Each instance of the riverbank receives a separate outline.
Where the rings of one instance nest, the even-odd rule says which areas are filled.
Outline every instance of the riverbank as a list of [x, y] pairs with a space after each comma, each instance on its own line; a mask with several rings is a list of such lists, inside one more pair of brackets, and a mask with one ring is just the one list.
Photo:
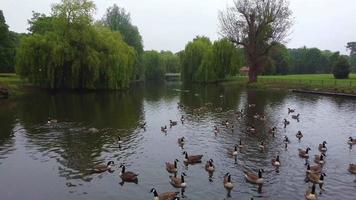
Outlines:
[[[334, 79], [333, 75], [329, 74], [309, 74], [307, 75], [296, 75], [274, 76], [258, 76], [258, 83], [248, 84], [247, 85], [248, 88], [264, 89], [272, 88], [277, 89], [297, 89], [311, 91], [324, 92], [339, 93], [352, 94], [356, 94], [356, 74], [350, 74], [350, 79]], [[240, 76], [238, 77], [234, 77], [228, 80], [228, 82], [246, 83], [248, 81], [247, 77]]]
[[0, 73], [0, 88], [5, 88], [8, 90], [9, 94], [8, 98], [15, 98], [24, 94], [28, 91], [28, 89], [29, 85], [24, 82], [20, 79], [20, 77], [15, 74], [11, 73]]

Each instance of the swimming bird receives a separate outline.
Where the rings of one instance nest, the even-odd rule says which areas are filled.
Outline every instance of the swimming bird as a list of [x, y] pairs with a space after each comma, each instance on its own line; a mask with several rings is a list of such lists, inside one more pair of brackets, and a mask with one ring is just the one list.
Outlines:
[[276, 167], [279, 167], [281, 164], [279, 155], [277, 155], [275, 159], [274, 157], [272, 160], [272, 165]]
[[215, 171], [215, 165], [212, 163], [214, 162], [213, 159], [209, 159], [211, 160], [207, 161], [205, 167], [206, 171], [210, 172], [211, 173]]
[[316, 193], [315, 192], [316, 189], [315, 184], [313, 184], [311, 190], [309, 189], [306, 191], [305, 196], [306, 200], [317, 200], [318, 198]]
[[275, 127], [271, 127], [269, 130], [269, 132], [274, 138], [275, 136], [276, 131], [277, 133], [277, 127], [273, 126]]
[[181, 173], [181, 177], [179, 178], [175, 176], [170, 176], [170, 183], [171, 183], [173, 187], [180, 188], [185, 188], [187, 185], [184, 178], [187, 175], [184, 173], [185, 172]]
[[283, 124], [284, 122], [284, 127], [285, 127], [290, 124], [290, 123], [291, 122], [286, 119], [284, 119]]
[[349, 137], [349, 139], [347, 143], [350, 145], [356, 145], [356, 139], [354, 139], [351, 137]]
[[215, 125], [214, 126], [214, 132], [216, 135], [219, 131], [218, 127]]
[[203, 155], [194, 155], [188, 156], [188, 154], [185, 150], [183, 153], [184, 156], [185, 154], [184, 163], [189, 164], [201, 163], [201, 158], [202, 160]]
[[158, 194], [155, 188], [152, 188], [151, 191], [151, 193], [155, 194], [154, 195], [154, 199], [152, 200], [174, 200], [176, 199], [178, 194], [180, 193], [178, 192], [167, 192]]
[[234, 149], [228, 149], [228, 154], [230, 154], [232, 156], [237, 156], [238, 154], [238, 146], [236, 145], [235, 144]]
[[167, 162], [165, 163], [166, 165], [166, 170], [170, 173], [176, 173], [178, 170], [177, 166], [177, 162], [180, 162], [178, 161], [180, 160], [176, 159], [175, 158], [174, 163]]
[[284, 143], [285, 144], [289, 144], [290, 142], [289, 138], [287, 137], [289, 136], [284, 136], [283, 144]]
[[263, 151], [265, 150], [266, 146], [264, 143], [264, 141], [261, 141], [259, 145], [260, 150]]
[[314, 158], [315, 163], [323, 165], [325, 163], [325, 159], [324, 158], [326, 157], [325, 153], [321, 153], [320, 155], [315, 155], [315, 160]]
[[130, 171], [126, 171], [126, 169], [125, 164], [124, 166], [123, 164], [119, 167], [123, 169], [121, 170], [120, 175], [120, 179], [121, 177], [122, 181], [127, 182], [136, 182], [137, 184], [138, 178], [138, 174], [134, 173]]
[[49, 117], [48, 118], [47, 123], [49, 124], [53, 124], [58, 123], [58, 120], [57, 119], [53, 119]]
[[299, 140], [304, 137], [303, 136], [303, 135], [301, 131], [298, 131], [296, 135], [296, 136]]
[[112, 168], [114, 164], [114, 161], [110, 161], [106, 164], [99, 164], [94, 166], [93, 172], [97, 173], [101, 173], [106, 171], [110, 171]]
[[299, 153], [299, 156], [303, 158], [309, 158], [309, 151], [312, 150], [308, 147], [307, 146], [306, 150], [300, 149], [298, 149]]
[[326, 177], [326, 174], [325, 173], [321, 173], [320, 175], [316, 173], [309, 173], [308, 176], [308, 180], [312, 182], [312, 183], [319, 184], [323, 184], [324, 182], [324, 177]]
[[182, 138], [178, 138], [178, 143], [181, 147], [182, 146], [185, 144], [185, 137], [180, 137]]
[[311, 166], [310, 164], [306, 163], [307, 166], [306, 173], [310, 173], [319, 174], [322, 170], [322, 169], [321, 165], [317, 164], [319, 165], [313, 165]]
[[88, 129], [89, 133], [97, 133], [100, 131], [96, 128], [90, 128]]
[[248, 126], [246, 129], [247, 132], [250, 133], [255, 133], [256, 131], [255, 127], [253, 126]]
[[122, 142], [120, 135], [118, 138], [118, 144], [121, 145], [123, 141]]
[[140, 128], [145, 130], [146, 128], [146, 124], [148, 123], [145, 122], [140, 124], [139, 125]]
[[172, 127], [177, 125], [178, 124], [177, 121], [168, 120], [170, 121], [170, 126]]
[[296, 115], [292, 115], [292, 119], [294, 119], [298, 120], [300, 115], [299, 113]]
[[251, 172], [245, 172], [245, 178], [250, 182], [256, 184], [263, 184], [264, 180], [262, 176], [262, 172], [264, 172], [264, 170], [263, 169], [259, 169], [257, 176], [255, 173]]
[[184, 124], [185, 120], [184, 114], [183, 116], [182, 114], [180, 121], [181, 119], [181, 123]]
[[238, 146], [240, 149], [245, 148], [248, 146], [244, 144], [243, 144], [240, 138]]
[[231, 180], [231, 175], [232, 174], [228, 173], [224, 175], [224, 179], [223, 183], [225, 188], [229, 190], [233, 189], [234, 186]]
[[256, 106], [256, 104], [249, 104], [248, 107], [251, 108]]
[[295, 109], [288, 108], [288, 114], [296, 112], [295, 111]]
[[356, 174], [356, 164], [349, 164], [349, 166], [348, 171], [353, 174]]
[[161, 132], [162, 132], [166, 133], [167, 131], [167, 126], [166, 125], [162, 127], [161, 128]]
[[328, 151], [327, 150], [327, 147], [326, 146], [327, 142], [325, 141], [324, 140], [322, 144], [319, 144], [319, 148], [318, 146], [319, 151], [324, 152]]

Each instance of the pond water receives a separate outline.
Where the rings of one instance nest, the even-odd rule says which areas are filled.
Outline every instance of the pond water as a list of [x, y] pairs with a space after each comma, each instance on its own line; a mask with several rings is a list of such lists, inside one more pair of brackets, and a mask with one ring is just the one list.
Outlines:
[[[179, 160], [178, 171], [186, 173], [187, 187], [184, 192], [184, 199], [190, 200], [209, 199], [217, 200], [232, 199], [304, 199], [304, 193], [312, 184], [305, 182], [305, 160], [298, 156], [298, 148], [310, 147], [312, 157], [319, 153], [317, 144], [327, 141], [326, 163], [323, 169], [326, 175], [320, 199], [355, 199], [356, 177], [347, 171], [349, 163], [356, 163], [356, 145], [352, 149], [345, 143], [350, 135], [356, 137], [356, 100], [350, 99], [299, 94], [280, 91], [270, 91], [247, 90], [233, 84], [202, 86], [191, 88], [184, 88], [176, 83], [136, 86], [128, 91], [119, 93], [57, 94], [35, 93], [13, 102], [0, 104], [0, 200], [25, 199], [47, 200], [52, 199], [117, 199], [127, 200], [154, 199], [150, 191], [154, 187], [158, 192], [179, 191], [169, 184], [169, 174], [165, 169], [165, 161]], [[260, 167], [264, 169], [265, 182], [261, 188], [245, 181], [244, 171], [257, 171]], [[130, 183], [120, 184], [119, 167], [124, 162], [127, 170], [139, 173], [138, 184]], [[202, 154], [204, 163], [186, 167], [183, 163], [183, 151], [193, 154]], [[97, 174], [90, 173], [95, 164], [106, 163], [111, 160], [115, 162], [114, 172]], [[228, 156], [227, 149], [232, 148], [240, 139], [249, 146], [238, 154], [235, 159]], [[229, 195], [223, 186], [223, 177], [228, 171], [231, 175], [235, 186]], [[213, 158], [216, 170], [211, 179], [204, 168], [205, 162]], [[295, 108], [300, 115], [299, 123], [291, 118], [287, 111], [288, 107]], [[277, 172], [271, 164], [271, 159], [278, 154], [282, 164]], [[187, 137], [187, 142], [183, 150], [177, 143], [177, 137]], [[246, 134], [247, 125], [254, 125], [258, 131], [254, 134]], [[267, 130], [273, 126], [277, 126], [278, 130], [274, 139]], [[256, 113], [266, 115], [266, 121], [260, 121], [253, 118]], [[236, 117], [235, 110], [245, 109], [244, 115], [240, 120]], [[258, 144], [262, 139], [267, 146], [264, 152], [260, 152]], [[286, 149], [282, 141], [285, 134], [290, 138], [290, 143]], [[221, 124], [227, 120], [235, 126], [233, 131]], [[57, 124], [46, 124], [49, 116], [58, 120]], [[295, 136], [299, 129], [304, 136], [299, 143]], [[170, 119], [177, 121], [179, 125], [169, 128]], [[292, 122], [284, 129], [283, 123], [284, 117]], [[162, 133], [160, 127], [164, 125], [168, 126], [167, 134]], [[220, 132], [214, 135], [213, 125], [219, 126]], [[98, 133], [89, 133], [88, 128], [98, 128]], [[146, 130], [139, 128], [142, 122], [147, 122]], [[185, 118], [184, 126], [179, 122], [182, 114]], [[182, 104], [183, 108], [177, 108], [177, 103]], [[119, 146], [119, 135], [123, 141]], [[257, 104], [254, 108], [248, 104]], [[313, 159], [308, 160], [314, 164]]]

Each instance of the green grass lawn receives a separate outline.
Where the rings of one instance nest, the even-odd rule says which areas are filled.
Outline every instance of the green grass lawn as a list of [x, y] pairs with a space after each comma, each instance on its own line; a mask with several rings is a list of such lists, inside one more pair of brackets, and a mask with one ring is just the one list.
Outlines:
[[23, 88], [25, 85], [25, 84], [16, 74], [10, 73], [0, 73], [0, 85], [9, 89], [10, 96], [17, 96], [23, 93], [24, 92]]

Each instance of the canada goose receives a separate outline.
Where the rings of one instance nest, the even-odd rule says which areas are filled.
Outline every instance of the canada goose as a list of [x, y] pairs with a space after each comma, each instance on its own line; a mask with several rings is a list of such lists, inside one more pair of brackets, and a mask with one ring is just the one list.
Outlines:
[[275, 159], [274, 157], [272, 160], [272, 165], [278, 167], [281, 165], [280, 158], [278, 154]]
[[269, 133], [272, 134], [273, 137], [275, 137], [275, 133], [277, 132], [277, 127], [273, 126], [275, 127], [273, 127], [269, 129]]
[[306, 163], [307, 167], [306, 172], [309, 173], [319, 174], [322, 170], [322, 169], [321, 165], [314, 165], [310, 166], [310, 164]]
[[349, 164], [349, 166], [348, 171], [353, 174], [356, 174], [356, 164]]
[[248, 107], [251, 108], [257, 106], [254, 104], [249, 104]]
[[259, 114], [255, 114], [253, 117], [255, 118], [253, 119], [259, 119], [260, 117], [260, 115]]
[[230, 154], [232, 156], [237, 156], [238, 154], [238, 146], [236, 145], [235, 144], [234, 149], [228, 149], [228, 154]]
[[231, 190], [234, 186], [232, 182], [231, 181], [231, 175], [232, 174], [228, 173], [224, 175], [224, 179], [223, 184], [224, 182], [224, 187], [229, 190]]
[[227, 120], [225, 121], [223, 121], [222, 124], [223, 125], [227, 127], [229, 125], [229, 121]]
[[170, 126], [172, 127], [177, 125], [178, 124], [177, 121], [168, 120], [170, 121]]
[[183, 155], [185, 155], [184, 161], [186, 164], [190, 164], [201, 163], [201, 158], [202, 160], [203, 155], [194, 155], [188, 156], [188, 154], [185, 150], [183, 153]]
[[301, 131], [298, 131], [296, 135], [296, 137], [300, 140], [302, 137], [303, 139], [303, 133], [302, 135]]
[[58, 120], [56, 119], [51, 119], [49, 116], [47, 122], [49, 124], [53, 124], [58, 123]]
[[325, 173], [321, 173], [320, 175], [317, 173], [309, 173], [308, 176], [309, 181], [313, 182], [311, 183], [319, 184], [323, 184], [324, 182], [324, 178], [326, 175]]
[[351, 145], [356, 145], [356, 139], [354, 139], [351, 137], [349, 137], [348, 144]]
[[183, 172], [182, 174], [181, 172], [181, 178], [179, 178], [174, 176], [170, 176], [170, 182], [172, 185], [173, 186], [177, 188], [185, 188], [187, 185], [184, 179], [184, 175], [185, 176], [187, 175]]
[[284, 143], [285, 144], [289, 144], [290, 142], [289, 138], [287, 137], [289, 136], [284, 136], [283, 144]]
[[113, 165], [114, 165], [114, 161], [110, 161], [106, 164], [99, 164], [94, 166], [93, 172], [98, 173], [104, 172], [106, 171], [110, 171]]
[[288, 114], [296, 112], [295, 111], [295, 109], [288, 108]]
[[261, 184], [265, 181], [264, 180], [262, 176], [262, 172], [264, 172], [263, 168], [262, 170], [261, 168], [258, 172], [258, 175], [254, 174], [256, 173], [250, 172], [245, 172], [245, 178], [250, 182], [256, 184]]
[[154, 195], [154, 199], [152, 200], [174, 200], [176, 199], [178, 194], [180, 193], [178, 192], [167, 192], [159, 194], [157, 192], [155, 188], [152, 188], [151, 191], [151, 193], [155, 194]]
[[299, 153], [299, 156], [303, 158], [309, 158], [309, 151], [312, 150], [308, 147], [307, 146], [306, 150], [300, 149], [298, 149]]
[[266, 121], [266, 119], [267, 119], [265, 115], [261, 115], [259, 118], [260, 121]]
[[219, 131], [218, 127], [215, 125], [214, 126], [214, 132], [216, 135]]
[[235, 114], [239, 116], [242, 116], [243, 114], [243, 109], [239, 110], [241, 111], [236, 111]]
[[319, 144], [319, 148], [318, 146], [319, 151], [324, 152], [328, 151], [327, 150], [327, 147], [326, 146], [327, 142], [325, 141], [324, 140], [322, 144]]
[[284, 125], [284, 127], [285, 127], [290, 124], [290, 123], [291, 122], [286, 119], [284, 119], [284, 123], [283, 121]]
[[161, 132], [162, 132], [166, 133], [167, 131], [167, 126], [166, 125], [162, 127], [161, 128]]
[[142, 129], [146, 129], [146, 122], [139, 124], [139, 127]]
[[238, 146], [240, 149], [245, 148], [248, 146], [244, 144], [243, 144], [240, 138]]
[[318, 199], [317, 195], [315, 191], [316, 189], [315, 185], [314, 183], [310, 191], [310, 189], [309, 189], [306, 191], [305, 196], [306, 200], [316, 200]]
[[181, 147], [182, 146], [185, 144], [185, 137], [180, 137], [182, 138], [178, 138], [178, 143]]
[[175, 158], [174, 163], [167, 162], [165, 163], [166, 165], [166, 170], [170, 173], [176, 173], [178, 171], [177, 166], [177, 162], [180, 162], [178, 161], [180, 160], [176, 159]]
[[181, 119], [181, 123], [184, 124], [185, 120], [184, 114], [183, 116], [182, 114], [180, 121]]
[[296, 115], [292, 115], [292, 119], [294, 119], [298, 120], [300, 115], [299, 113]]
[[321, 155], [315, 155], [315, 160], [314, 158], [315, 163], [323, 165], [325, 163], [325, 159], [323, 159], [327, 156], [323, 153], [319, 154]]
[[262, 140], [259, 145], [260, 150], [263, 151], [266, 147], [266, 146]]
[[212, 163], [214, 162], [211, 158], [208, 162], [207, 160], [205, 167], [206, 171], [210, 172], [211, 173], [215, 171], [215, 165]]
[[251, 133], [255, 133], [256, 131], [255, 127], [253, 126], [248, 126], [246, 129], [247, 132]]
[[122, 181], [127, 182], [137, 182], [138, 178], [138, 174], [128, 171], [124, 170], [127, 168], [123, 165], [122, 165], [119, 167], [123, 169], [121, 170], [120, 175], [120, 179], [121, 177]]
[[100, 131], [96, 128], [90, 128], [88, 129], [89, 133], [97, 133]]

